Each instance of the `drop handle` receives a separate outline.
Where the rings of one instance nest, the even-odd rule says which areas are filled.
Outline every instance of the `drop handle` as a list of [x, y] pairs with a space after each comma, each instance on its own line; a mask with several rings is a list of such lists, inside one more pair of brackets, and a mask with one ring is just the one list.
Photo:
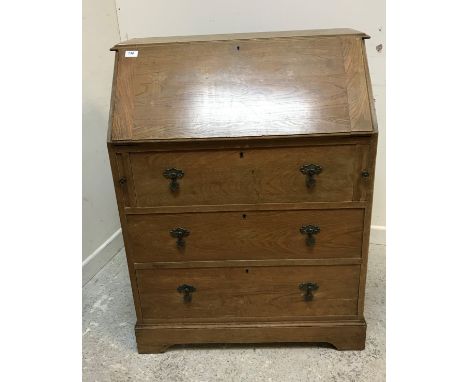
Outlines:
[[181, 285], [177, 288], [177, 290], [178, 292], [183, 294], [183, 301], [186, 302], [191, 302], [192, 300], [192, 293], [196, 291], [196, 288], [193, 286], [185, 284]]
[[172, 229], [170, 232], [171, 236], [177, 239], [176, 241], [177, 247], [181, 248], [185, 247], [185, 242], [184, 238], [190, 235], [190, 231], [187, 229], [180, 227], [179, 227]]
[[305, 164], [307, 165], [303, 165], [300, 169], [300, 172], [305, 175], [306, 175], [306, 186], [309, 188], [313, 188], [315, 185], [316, 181], [315, 176], [321, 173], [322, 171], [322, 167], [318, 165], [314, 164]]
[[184, 176], [184, 172], [181, 170], [174, 168], [169, 168], [164, 171], [163, 174], [164, 177], [170, 180], [169, 187], [172, 192], [175, 192], [179, 190], [180, 186], [177, 180], [182, 178]]
[[319, 288], [318, 284], [311, 282], [307, 282], [299, 285], [299, 289], [305, 292], [303, 296], [305, 301], [309, 301], [313, 300], [314, 296], [312, 292], [313, 292], [319, 289]]
[[316, 240], [314, 235], [319, 233], [321, 229], [317, 226], [313, 225], [303, 225], [300, 229], [300, 233], [306, 235], [306, 242], [307, 246], [312, 246], [315, 244]]

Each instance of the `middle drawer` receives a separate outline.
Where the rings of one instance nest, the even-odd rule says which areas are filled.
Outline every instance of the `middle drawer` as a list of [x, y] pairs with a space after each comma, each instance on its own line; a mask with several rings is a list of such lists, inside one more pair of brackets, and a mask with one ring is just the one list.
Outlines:
[[361, 258], [362, 236], [364, 209], [358, 208], [345, 208], [347, 209], [306, 210], [227, 212], [204, 212], [190, 213], [127, 215], [127, 229], [129, 235], [132, 261], [136, 263], [169, 261], [239, 260], [343, 258]]

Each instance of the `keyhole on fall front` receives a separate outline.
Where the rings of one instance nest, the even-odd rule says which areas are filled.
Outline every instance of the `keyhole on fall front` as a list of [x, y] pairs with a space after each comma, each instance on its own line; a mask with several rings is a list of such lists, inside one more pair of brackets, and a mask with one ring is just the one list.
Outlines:
[[242, 216], [243, 219], [246, 219], [247, 217], [246, 213], [245, 215], [244, 213]]
[[245, 273], [249, 273], [249, 269], [245, 269]]
[[243, 158], [244, 157], [244, 153], [242, 152], [240, 152], [239, 155], [240, 158]]

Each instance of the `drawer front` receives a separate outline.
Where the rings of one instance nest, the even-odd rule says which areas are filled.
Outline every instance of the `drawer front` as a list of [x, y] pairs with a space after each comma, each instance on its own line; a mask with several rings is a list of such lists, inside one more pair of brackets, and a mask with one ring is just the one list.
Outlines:
[[[337, 146], [316, 146], [308, 147], [237, 150], [210, 150], [191, 152], [170, 152], [130, 153], [130, 166], [132, 170], [135, 201], [137, 206], [144, 207], [167, 205], [191, 205], [240, 204], [286, 202], [317, 202], [352, 201], [355, 184], [360, 180], [360, 168], [356, 165], [361, 155], [355, 145], [339, 145]], [[318, 165], [320, 169], [313, 166], [302, 168], [308, 165]], [[179, 170], [179, 172], [169, 171], [164, 175], [166, 170]]]
[[357, 316], [357, 303], [360, 269], [359, 265], [336, 266], [305, 266], [263, 267], [195, 268], [190, 269], [178, 268], [164, 268], [136, 270], [137, 280], [143, 319], [158, 320], [229, 320], [254, 318], [265, 320], [298, 319], [314, 316]]
[[266, 211], [185, 213], [140, 215], [127, 215], [127, 228], [130, 240], [132, 260], [137, 263], [166, 261], [218, 260], [295, 259], [334, 258], [360, 258], [361, 252], [364, 210], [356, 208], [349, 209], [319, 210]]

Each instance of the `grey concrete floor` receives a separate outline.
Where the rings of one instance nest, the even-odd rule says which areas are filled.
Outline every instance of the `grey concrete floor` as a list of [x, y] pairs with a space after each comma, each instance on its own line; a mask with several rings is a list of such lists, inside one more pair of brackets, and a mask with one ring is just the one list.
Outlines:
[[366, 347], [364, 351], [352, 351], [340, 352], [331, 348], [308, 345], [229, 345], [207, 346], [182, 346], [170, 348], [165, 354], [141, 355], [137, 353], [133, 328], [136, 320], [124, 251], [116, 255], [83, 289], [83, 381], [189, 381], [193, 382], [210, 381], [368, 381], [376, 382], [385, 381], [385, 245], [371, 245], [369, 258], [365, 314], [368, 325]]

